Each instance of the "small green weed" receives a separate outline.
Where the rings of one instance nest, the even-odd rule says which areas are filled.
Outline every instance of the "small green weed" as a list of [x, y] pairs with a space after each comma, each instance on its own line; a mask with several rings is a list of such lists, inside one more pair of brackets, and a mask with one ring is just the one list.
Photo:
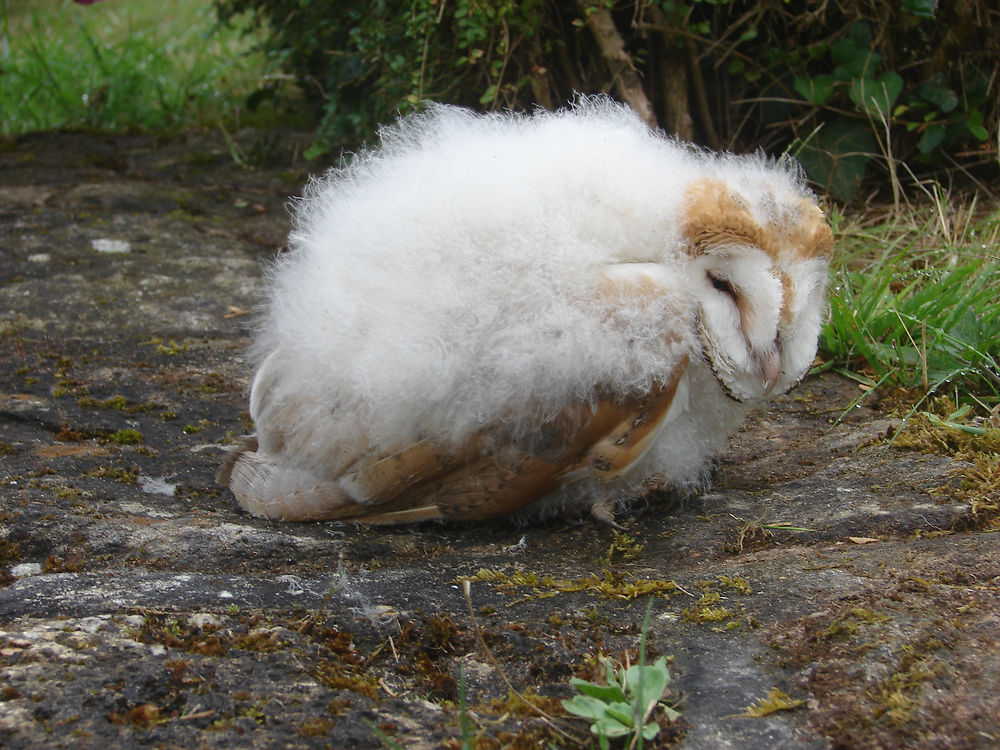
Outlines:
[[619, 562], [631, 562], [636, 560], [640, 557], [645, 545], [626, 533], [613, 530], [613, 541], [605, 553], [597, 561], [606, 566], [611, 566]]
[[141, 444], [145, 441], [142, 433], [135, 429], [127, 428], [115, 432], [110, 436], [112, 441], [119, 445], [136, 445]]
[[806, 702], [801, 699], [792, 699], [778, 687], [774, 687], [769, 690], [766, 698], [760, 698], [757, 702], [746, 707], [744, 713], [739, 715], [751, 718], [763, 718], [779, 711], [794, 710]]
[[580, 694], [562, 702], [567, 711], [591, 721], [590, 731], [597, 736], [602, 750], [608, 749], [610, 739], [625, 737], [640, 737], [645, 740], [653, 740], [661, 729], [655, 721], [647, 721], [659, 706], [672, 721], [680, 714], [662, 701], [671, 679], [665, 657], [661, 657], [652, 665], [637, 665], [615, 670], [610, 661], [604, 660], [607, 671], [607, 684], [603, 685], [573, 677], [571, 683]]
[[472, 722], [469, 714], [467, 702], [467, 688], [464, 664], [460, 668], [460, 712], [461, 744], [462, 750], [472, 750], [474, 746], [474, 735]]
[[570, 683], [580, 694], [562, 702], [564, 710], [591, 721], [590, 731], [597, 736], [601, 750], [607, 750], [611, 739], [632, 737], [629, 747], [643, 748], [643, 740], [652, 740], [659, 734], [660, 726], [650, 719], [658, 707], [673, 722], [681, 715], [663, 700], [667, 693], [671, 677], [663, 655], [652, 665], [644, 665], [648, 623], [652, 605], [651, 598], [643, 622], [640, 650], [640, 664], [615, 669], [610, 660], [601, 656], [606, 670], [606, 685], [573, 678]]

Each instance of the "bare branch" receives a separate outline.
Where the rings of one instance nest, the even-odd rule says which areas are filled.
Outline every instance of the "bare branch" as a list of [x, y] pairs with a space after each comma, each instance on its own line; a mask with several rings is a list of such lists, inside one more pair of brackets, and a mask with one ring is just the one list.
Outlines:
[[616, 27], [610, 11], [607, 7], [592, 8], [587, 0], [577, 0], [577, 5], [593, 35], [603, 58], [609, 69], [614, 89], [624, 102], [631, 106], [647, 124], [655, 128], [658, 124], [652, 105], [644, 89], [640, 78], [631, 57], [625, 49], [625, 42]]

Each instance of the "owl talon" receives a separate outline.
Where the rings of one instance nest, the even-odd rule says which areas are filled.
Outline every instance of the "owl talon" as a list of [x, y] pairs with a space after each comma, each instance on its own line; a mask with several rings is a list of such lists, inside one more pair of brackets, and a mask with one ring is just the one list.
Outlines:
[[625, 531], [624, 527], [616, 522], [614, 516], [614, 503], [606, 499], [593, 503], [590, 508], [591, 516], [598, 522], [603, 525], [609, 526], [620, 531]]

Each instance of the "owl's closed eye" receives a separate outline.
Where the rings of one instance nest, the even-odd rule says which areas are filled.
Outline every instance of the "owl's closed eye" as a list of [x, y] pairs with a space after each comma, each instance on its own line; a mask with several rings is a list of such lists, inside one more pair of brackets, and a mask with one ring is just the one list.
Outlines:
[[383, 132], [382, 145], [312, 184], [299, 205], [289, 250], [268, 272], [268, 308], [254, 346], [259, 365], [252, 387], [251, 414], [258, 432], [230, 455], [219, 476], [252, 514], [284, 520], [339, 519], [388, 524], [433, 519], [470, 520], [581, 508], [612, 524], [614, 506], [654, 473], [681, 490], [702, 486], [712, 459], [751, 406], [798, 383], [814, 359], [833, 235], [794, 167], [755, 156], [708, 155], [650, 131], [623, 106], [596, 97], [562, 112], [481, 117], [460, 109], [436, 106]]

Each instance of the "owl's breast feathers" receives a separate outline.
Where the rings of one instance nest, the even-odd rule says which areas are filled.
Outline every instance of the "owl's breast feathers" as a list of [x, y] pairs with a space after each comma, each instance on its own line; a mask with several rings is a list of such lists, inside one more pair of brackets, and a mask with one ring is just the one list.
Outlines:
[[[365, 454], [337, 476], [326, 474], [323, 467], [295, 467], [284, 463], [289, 457], [261, 454], [256, 440], [248, 440], [231, 454], [219, 473], [218, 482], [231, 488], [242, 506], [252, 514], [279, 520], [348, 520], [374, 524], [395, 524], [437, 519], [462, 521], [481, 520], [517, 513], [566, 483], [587, 477], [603, 482], [619, 478], [644, 455], [666, 422], [687, 362], [685, 358], [665, 382], [655, 384], [649, 392], [625, 398], [598, 396], [593, 403], [572, 403], [544, 424], [542, 445], [526, 443], [513, 437], [501, 426], [481, 432], [458, 447], [423, 439], [397, 451]], [[280, 432], [288, 426], [272, 425]]]

